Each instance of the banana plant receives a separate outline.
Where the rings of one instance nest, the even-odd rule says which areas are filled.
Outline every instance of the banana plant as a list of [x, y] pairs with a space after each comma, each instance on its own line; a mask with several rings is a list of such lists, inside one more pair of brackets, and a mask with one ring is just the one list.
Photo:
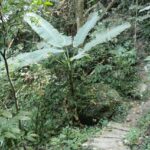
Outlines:
[[[70, 47], [72, 49], [76, 49], [78, 53], [74, 53], [75, 55], [70, 58], [69, 57], [70, 61], [72, 61], [80, 59], [86, 56], [90, 50], [94, 47], [99, 44], [104, 43], [109, 41], [131, 26], [129, 22], [123, 23], [123, 24], [116, 27], [114, 27], [106, 31], [101, 32], [96, 34], [95, 38], [94, 38], [89, 42], [85, 44], [81, 49], [81, 46], [85, 41], [89, 33], [94, 27], [98, 21], [100, 17], [99, 18], [98, 12], [94, 12], [90, 17], [86, 23], [82, 26], [74, 37], [66, 36], [62, 34], [56, 29], [48, 22], [38, 15], [34, 13], [26, 13], [24, 16], [24, 21], [28, 23], [35, 32], [44, 40], [44, 44], [43, 48], [37, 50], [37, 51], [19, 54], [18, 56], [14, 57], [8, 59], [8, 63], [10, 67], [10, 71], [14, 71], [19, 68], [29, 65], [37, 63], [46, 58], [49, 57], [49, 54], [55, 54], [65, 52], [66, 47]], [[0, 75], [4, 68], [4, 63], [2, 60], [0, 63]]]
[[[127, 22], [123, 24], [116, 27], [114, 27], [106, 31], [101, 32], [97, 32], [95, 38], [94, 38], [90, 41], [86, 43], [85, 42], [86, 39], [89, 33], [94, 27], [100, 18], [98, 14], [98, 12], [94, 12], [90, 17], [86, 23], [78, 30], [77, 34], [73, 37], [67, 36], [62, 34], [56, 29], [48, 22], [38, 15], [34, 13], [28, 13], [24, 15], [24, 21], [28, 23], [29, 25], [43, 40], [41, 48], [33, 52], [19, 54], [19, 55], [13, 58], [9, 58], [8, 60], [8, 64], [10, 67], [10, 71], [13, 71], [24, 66], [34, 64], [39, 62], [47, 58], [52, 54], [64, 53], [65, 59], [64, 61], [67, 65], [68, 85], [71, 98], [72, 99], [68, 102], [69, 108], [69, 110], [73, 109], [74, 113], [73, 117], [77, 119], [78, 121], [77, 114], [77, 113], [75, 101], [75, 93], [74, 80], [73, 76], [74, 72], [72, 65], [73, 65], [74, 61], [78, 60], [88, 55], [88, 52], [93, 49], [92, 48], [101, 43], [104, 43], [109, 41], [131, 26], [130, 23]], [[0, 64], [0, 70], [4, 70], [4, 64], [2, 61]], [[71, 56], [70, 54], [70, 50], [72, 54]]]

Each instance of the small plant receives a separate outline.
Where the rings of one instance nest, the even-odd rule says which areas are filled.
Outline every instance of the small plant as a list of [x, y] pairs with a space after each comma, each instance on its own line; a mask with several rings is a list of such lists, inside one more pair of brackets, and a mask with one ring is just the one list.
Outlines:
[[126, 136], [125, 140], [124, 141], [128, 146], [129, 144], [131, 148], [132, 147], [136, 150], [149, 150], [150, 146], [149, 144], [150, 138], [149, 130], [150, 120], [150, 112], [149, 112], [143, 116], [138, 120], [136, 128], [132, 128]]
[[14, 149], [19, 145], [23, 145], [24, 142], [34, 140], [36, 139], [34, 138], [38, 136], [32, 133], [28, 133], [25, 135], [23, 130], [19, 128], [18, 123], [20, 121], [22, 121], [22, 123], [27, 121], [30, 120], [30, 113], [21, 111], [18, 114], [14, 116], [13, 115], [9, 110], [4, 110], [0, 109], [0, 147], [2, 150], [9, 149], [9, 148]]
[[126, 139], [124, 140], [125, 144], [130, 145], [134, 145], [138, 144], [141, 133], [141, 131], [137, 128], [132, 128], [126, 136]]
[[122, 122], [126, 117], [130, 108], [130, 105], [127, 103], [122, 103], [113, 109], [116, 109], [113, 111], [115, 111], [114, 115], [112, 119], [114, 120], [112, 121], [118, 122]]
[[59, 136], [52, 138], [50, 142], [50, 148], [53, 149], [66, 149], [71, 150], [69, 149], [74, 150], [82, 150], [82, 146], [83, 142], [85, 142], [88, 138], [88, 137], [92, 135], [98, 131], [99, 131], [99, 128], [88, 128], [88, 127], [83, 129], [77, 128], [73, 128], [68, 126], [64, 128], [63, 129]]

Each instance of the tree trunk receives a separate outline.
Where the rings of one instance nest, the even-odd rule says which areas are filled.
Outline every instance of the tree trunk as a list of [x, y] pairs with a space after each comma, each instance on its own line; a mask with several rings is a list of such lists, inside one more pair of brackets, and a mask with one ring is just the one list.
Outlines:
[[77, 32], [82, 25], [83, 25], [84, 21], [84, 15], [83, 17], [84, 13], [84, 0], [76, 0], [75, 3], [76, 17], [77, 30]]

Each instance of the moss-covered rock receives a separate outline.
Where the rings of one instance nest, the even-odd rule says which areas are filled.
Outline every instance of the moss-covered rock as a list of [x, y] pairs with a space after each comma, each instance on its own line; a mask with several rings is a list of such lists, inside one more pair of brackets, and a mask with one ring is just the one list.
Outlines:
[[95, 84], [91, 87], [86, 87], [86, 91], [87, 91], [86, 95], [82, 101], [81, 103], [81, 100], [79, 105], [78, 103], [78, 108], [79, 118], [81, 122], [81, 123], [89, 125], [93, 125], [97, 123], [100, 119], [105, 117], [107, 118], [111, 117], [115, 109], [115, 106], [116, 108], [118, 104], [119, 105], [122, 100], [122, 99], [116, 90], [111, 88], [109, 85], [103, 84]]

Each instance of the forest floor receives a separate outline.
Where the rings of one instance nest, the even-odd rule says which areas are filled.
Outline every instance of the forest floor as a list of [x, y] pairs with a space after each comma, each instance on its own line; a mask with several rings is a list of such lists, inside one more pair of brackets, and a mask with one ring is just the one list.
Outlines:
[[[124, 122], [121, 123], [111, 122], [105, 127], [103, 129], [100, 133], [98, 133], [93, 137], [90, 138], [87, 142], [83, 144], [83, 149], [96, 150], [130, 150], [130, 146], [129, 148], [126, 144], [125, 146], [125, 138], [126, 136], [132, 128], [136, 127], [138, 120], [148, 112], [150, 107], [150, 100], [146, 100], [148, 101], [143, 101], [139, 102], [139, 101], [132, 102], [132, 107]], [[141, 83], [140, 83], [138, 88], [140, 89], [141, 94], [146, 90], [150, 89], [149, 88], [149, 84], [150, 82], [148, 78], [148, 74], [144, 68], [145, 68], [143, 64], [140, 66], [140, 70], [139, 73], [141, 77]]]

